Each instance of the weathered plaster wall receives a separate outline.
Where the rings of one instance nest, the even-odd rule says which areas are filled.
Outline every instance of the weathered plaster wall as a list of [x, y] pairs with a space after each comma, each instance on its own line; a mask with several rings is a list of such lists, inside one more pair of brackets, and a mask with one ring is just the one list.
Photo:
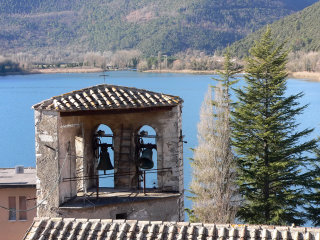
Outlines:
[[127, 213], [127, 219], [134, 220], [150, 220], [154, 221], [158, 220], [167, 221], [181, 221], [179, 210], [177, 207], [179, 203], [179, 198], [173, 197], [171, 198], [163, 198], [155, 200], [149, 201], [127, 203], [111, 205], [100, 207], [83, 208], [79, 209], [63, 208], [60, 209], [61, 217], [87, 218], [114, 219], [116, 218], [116, 214]]

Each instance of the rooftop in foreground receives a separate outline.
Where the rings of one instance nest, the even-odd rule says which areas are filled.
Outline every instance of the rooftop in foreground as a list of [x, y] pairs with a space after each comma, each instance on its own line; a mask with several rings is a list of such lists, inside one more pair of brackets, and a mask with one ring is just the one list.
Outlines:
[[35, 187], [36, 183], [36, 169], [34, 168], [24, 168], [24, 172], [22, 173], [16, 173], [16, 169], [14, 168], [0, 168], [0, 188], [4, 188], [23, 187]]
[[146, 221], [126, 220], [96, 219], [54, 218], [35, 218], [34, 223], [28, 231], [24, 239], [26, 240], [49, 239], [89, 239], [93, 240], [102, 239], [110, 239], [134, 240], [143, 239], [156, 240], [160, 239], [179, 240], [269, 240], [320, 240], [320, 228], [291, 227], [285, 226], [281, 227], [277, 226], [266, 226], [250, 225], [210, 224], [179, 222]]
[[73, 208], [71, 209], [80, 208], [89, 208], [108, 205], [137, 202], [157, 200], [160, 199], [180, 196], [180, 193], [174, 192], [162, 192], [152, 189], [146, 189], [146, 193], [143, 193], [143, 190], [122, 190], [111, 188], [105, 188], [101, 187], [99, 190], [99, 196], [97, 199], [97, 194], [95, 188], [89, 190], [85, 195], [82, 193], [78, 193], [78, 196], [69, 200], [62, 205], [61, 208]]

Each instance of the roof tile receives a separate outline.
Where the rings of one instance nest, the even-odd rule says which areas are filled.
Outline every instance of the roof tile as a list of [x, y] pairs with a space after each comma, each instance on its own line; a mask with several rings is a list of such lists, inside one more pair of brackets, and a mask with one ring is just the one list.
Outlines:
[[74, 91], [50, 98], [34, 105], [33, 108], [37, 110], [52, 110], [64, 112], [91, 110], [127, 109], [130, 108], [141, 108], [156, 107], [173, 106], [178, 105], [184, 101], [179, 97], [135, 88], [103, 84]]
[[35, 218], [32, 227], [28, 231], [24, 239], [26, 240], [53, 239], [107, 239], [118, 240], [122, 239], [131, 240], [175, 239], [180, 240], [218, 240], [222, 239], [227, 240], [240, 240], [242, 239], [251, 240], [320, 240], [320, 228], [286, 227], [275, 226], [243, 225], [232, 225], [196, 224], [154, 221], [116, 220], [106, 219], [104, 220], [96, 219], [50, 218]]

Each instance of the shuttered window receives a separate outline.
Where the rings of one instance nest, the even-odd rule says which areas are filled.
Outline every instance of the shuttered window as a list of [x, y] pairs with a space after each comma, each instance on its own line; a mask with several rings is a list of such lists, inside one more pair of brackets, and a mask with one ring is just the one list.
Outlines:
[[9, 220], [11, 221], [15, 221], [16, 219], [16, 197], [9, 197]]
[[24, 196], [19, 196], [19, 220], [27, 220], [27, 213], [26, 211], [22, 211], [25, 210], [27, 209], [26, 204], [26, 197]]

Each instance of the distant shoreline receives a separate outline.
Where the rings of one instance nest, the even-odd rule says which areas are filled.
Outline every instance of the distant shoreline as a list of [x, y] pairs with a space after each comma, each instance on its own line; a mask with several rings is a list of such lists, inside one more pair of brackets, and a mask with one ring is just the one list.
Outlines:
[[39, 73], [42, 74], [67, 73], [92, 73], [99, 72], [103, 72], [106, 70], [99, 68], [48, 68], [46, 69], [33, 69], [28, 72], [31, 74], [35, 74]]
[[320, 82], [320, 72], [309, 72], [303, 71], [301, 72], [295, 72], [289, 73], [289, 77], [295, 78], [298, 79], [302, 79], [308, 81]]
[[192, 70], [188, 69], [178, 70], [166, 69], [162, 69], [164, 70], [146, 70], [142, 72], [149, 73], [177, 73], [194, 74], [201, 74], [208, 75], [217, 74], [217, 71], [213, 70]]
[[90, 73], [101, 72], [105, 72], [105, 70], [100, 68], [48, 68], [46, 69], [33, 69], [20, 71], [14, 72], [8, 72], [1, 74], [0, 75], [0, 76], [19, 75], [41, 74], [47, 74], [66, 73]]
[[[0, 76], [15, 75], [38, 74], [44, 74], [67, 73], [90, 73], [105, 72], [105, 70], [100, 68], [48, 68], [46, 69], [32, 69], [28, 71], [16, 72], [9, 72], [5, 74]], [[214, 75], [218, 73], [218, 71], [210, 70], [190, 70], [188, 69], [180, 70], [164, 69], [162, 70], [146, 70], [142, 72], [147, 73], [172, 73], [193, 74]], [[320, 72], [310, 72], [302, 71], [300, 72], [289, 72], [289, 77], [297, 79], [300, 79], [308, 81], [320, 82]]]
[[[304, 71], [300, 72], [289, 72], [289, 77], [303, 80], [310, 81], [320, 82], [320, 72], [309, 72]], [[210, 75], [217, 74], [217, 71], [206, 70], [202, 71], [196, 70], [177, 70], [166, 69], [162, 70], [147, 70], [142, 72], [153, 73], [178, 73], [197, 74], [205, 74]]]

